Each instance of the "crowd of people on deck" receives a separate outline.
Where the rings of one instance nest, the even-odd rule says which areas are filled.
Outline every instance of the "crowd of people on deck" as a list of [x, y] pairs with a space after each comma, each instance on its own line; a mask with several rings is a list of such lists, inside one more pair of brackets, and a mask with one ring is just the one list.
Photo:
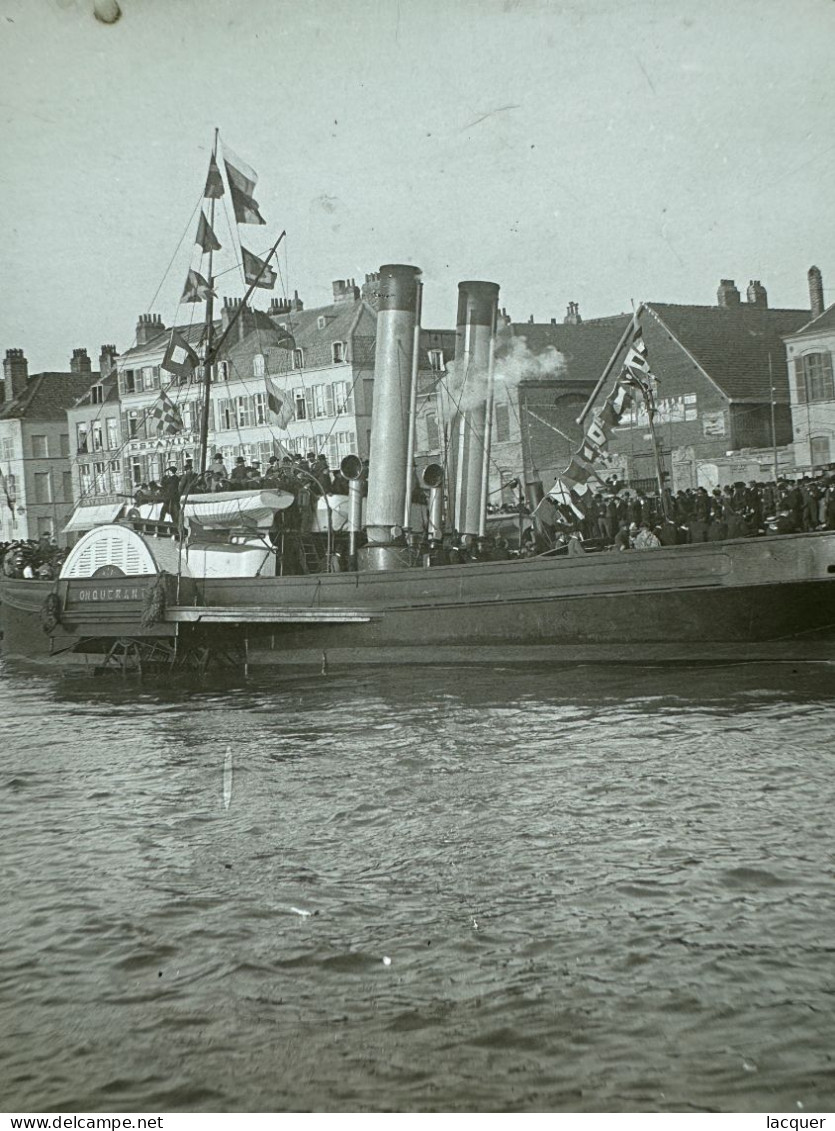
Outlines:
[[826, 475], [789, 480], [737, 482], [709, 491], [705, 486], [656, 494], [630, 490], [616, 480], [609, 481], [608, 488], [586, 496], [585, 512], [581, 517], [568, 505], [555, 503], [548, 499], [537, 509], [538, 526], [545, 536], [555, 540], [575, 537], [599, 546], [618, 550], [641, 549], [755, 536], [835, 529], [835, 475]]
[[[404, 535], [403, 542], [428, 555], [433, 565], [532, 557], [548, 551], [573, 555], [593, 550], [626, 551], [771, 534], [835, 530], [835, 473], [792, 480], [738, 482], [711, 490], [699, 487], [660, 494], [631, 489], [616, 479], [607, 480], [606, 488], [585, 494], [583, 513], [548, 496], [534, 509], [522, 501], [488, 506], [488, 516], [520, 517], [518, 538], [495, 534], [480, 538], [463, 538], [452, 532], [436, 543], [415, 542]], [[293, 506], [281, 513], [281, 529], [305, 531], [304, 513], [314, 508], [321, 493], [348, 495], [348, 481], [340, 470], [331, 471], [324, 455], [271, 457], [265, 469], [238, 456], [230, 472], [218, 453], [203, 476], [197, 476], [189, 459], [182, 471], [170, 464], [161, 483], [142, 483], [134, 497], [134, 503], [163, 502], [161, 517], [178, 522], [182, 501], [190, 494], [260, 488], [287, 491], [296, 497]], [[0, 543], [0, 568], [6, 577], [56, 579], [69, 549], [59, 548], [54, 538], [44, 535], [37, 539]], [[367, 460], [361, 484], [367, 492]]]
[[47, 535], [43, 535], [38, 539], [22, 540], [0, 543], [0, 569], [6, 577], [46, 580], [52, 580], [58, 577], [61, 567], [69, 552], [68, 548], [59, 548], [54, 539]]

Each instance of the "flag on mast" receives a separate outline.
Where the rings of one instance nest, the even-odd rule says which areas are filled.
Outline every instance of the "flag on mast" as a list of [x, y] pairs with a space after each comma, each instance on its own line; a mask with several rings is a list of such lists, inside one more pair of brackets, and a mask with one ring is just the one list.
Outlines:
[[176, 329], [172, 331], [170, 340], [160, 367], [182, 378], [190, 380], [199, 363], [198, 355], [183, 336]]
[[215, 295], [216, 292], [212, 289], [208, 281], [197, 271], [190, 269], [181, 299], [181, 303], [189, 303], [202, 302], [207, 298], [209, 294]]
[[204, 191], [204, 198], [209, 199], [218, 199], [224, 195], [224, 188], [220, 171], [213, 154], [210, 159], [210, 164]]
[[180, 411], [176, 404], [169, 398], [165, 390], [161, 390], [159, 398], [149, 411], [149, 416], [157, 421], [157, 434], [173, 435], [184, 431], [184, 425]]
[[276, 272], [268, 266], [267, 261], [261, 259], [241, 245], [244, 273], [246, 283], [261, 288], [270, 289], [274, 287], [277, 276]]
[[195, 241], [201, 248], [204, 254], [210, 251], [220, 250], [221, 246], [211, 226], [206, 218], [205, 214], [201, 211], [200, 219], [196, 236]]
[[236, 220], [238, 223], [255, 224], [262, 225], [266, 223], [259, 211], [259, 205], [252, 195], [257, 181], [257, 176], [251, 168], [236, 157], [234, 165], [227, 157], [224, 161]]
[[265, 380], [267, 396], [267, 402], [270, 414], [271, 423], [282, 429], [286, 429], [288, 425], [294, 418], [294, 411], [293, 404], [288, 393], [278, 387], [270, 378], [266, 376]]

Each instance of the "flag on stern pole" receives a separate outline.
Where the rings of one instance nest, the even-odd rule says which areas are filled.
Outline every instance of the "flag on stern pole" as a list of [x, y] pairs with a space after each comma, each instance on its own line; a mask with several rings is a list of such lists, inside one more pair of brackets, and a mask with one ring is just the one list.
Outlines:
[[159, 398], [149, 411], [149, 416], [157, 422], [157, 434], [173, 435], [182, 432], [184, 428], [182, 417], [179, 408], [168, 396], [165, 391], [161, 390]]
[[211, 199], [218, 199], [224, 195], [224, 188], [222, 179], [219, 168], [216, 162], [214, 155], [210, 159], [210, 164], [204, 194], [204, 198]]
[[257, 176], [251, 168], [235, 156], [234, 163], [228, 158], [224, 160], [236, 220], [238, 223], [257, 224], [262, 225], [266, 223], [259, 211], [259, 205], [252, 195], [257, 181]]
[[289, 394], [277, 386], [268, 376], [265, 380], [267, 395], [267, 401], [271, 422], [280, 428], [285, 429], [294, 417], [294, 411], [292, 401]]
[[171, 337], [164, 357], [161, 363], [161, 368], [186, 380], [190, 380], [199, 363], [198, 355], [181, 334], [176, 330], [172, 330]]
[[191, 268], [188, 273], [186, 284], [180, 301], [183, 303], [189, 303], [202, 302], [207, 298], [209, 294], [215, 295], [215, 293], [206, 279], [199, 273]]
[[196, 236], [195, 241], [201, 248], [204, 254], [210, 251], [220, 250], [221, 246], [211, 226], [206, 218], [205, 214], [201, 211], [200, 219]]
[[276, 272], [268, 266], [267, 262], [258, 257], [241, 245], [245, 278], [246, 283], [261, 288], [270, 289], [274, 287], [277, 276]]

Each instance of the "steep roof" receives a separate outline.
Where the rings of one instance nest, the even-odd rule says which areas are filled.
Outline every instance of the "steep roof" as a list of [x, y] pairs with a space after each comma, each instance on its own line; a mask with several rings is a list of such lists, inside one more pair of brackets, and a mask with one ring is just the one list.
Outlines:
[[118, 400], [118, 389], [117, 372], [114, 370], [99, 382], [93, 374], [89, 385], [86, 391], [74, 404], [68, 407], [81, 407], [93, 403], [92, 398], [92, 387], [95, 385], [101, 385], [103, 392], [103, 401], [95, 403], [111, 403]]
[[47, 421], [60, 422], [66, 420], [66, 413], [89, 389], [92, 384], [98, 383], [99, 371], [83, 374], [68, 372], [49, 371], [34, 375], [29, 378], [25, 392], [14, 400], [0, 406], [0, 419], [24, 419], [28, 421]]
[[810, 335], [829, 332], [835, 329], [835, 303], [816, 317], [807, 322], [798, 329], [789, 332], [783, 336], [790, 337], [805, 335]]
[[577, 323], [513, 323], [510, 327], [512, 337], [524, 340], [529, 352], [539, 356], [551, 346], [559, 352], [564, 360], [564, 369], [554, 375], [560, 379], [580, 382], [592, 386], [597, 382], [610, 361], [631, 318], [630, 314], [619, 314], [612, 316], [587, 320]]
[[808, 318], [808, 310], [763, 308], [750, 303], [734, 307], [683, 305], [649, 302], [644, 305], [671, 335], [685, 348], [725, 395], [732, 400], [769, 401], [769, 387], [763, 384], [763, 374], [768, 372], [770, 354], [774, 380], [786, 381], [785, 347], [781, 337], [799, 328]]

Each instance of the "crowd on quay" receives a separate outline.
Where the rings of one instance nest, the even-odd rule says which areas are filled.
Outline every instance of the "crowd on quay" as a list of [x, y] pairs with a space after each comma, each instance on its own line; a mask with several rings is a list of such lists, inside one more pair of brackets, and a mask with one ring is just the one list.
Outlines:
[[625, 489], [617, 480], [608, 482], [609, 489], [590, 494], [583, 517], [575, 514], [570, 507], [547, 500], [537, 510], [538, 526], [545, 534], [557, 539], [572, 535], [599, 546], [620, 550], [638, 549], [748, 537], [771, 533], [796, 533], [835, 528], [835, 474], [791, 480], [737, 482], [711, 491], [704, 487], [665, 492], [663, 496]]
[[66, 548], [59, 548], [54, 539], [45, 534], [36, 540], [17, 540], [0, 544], [0, 568], [6, 577], [46, 580], [52, 580], [58, 577], [61, 567], [69, 552]]

